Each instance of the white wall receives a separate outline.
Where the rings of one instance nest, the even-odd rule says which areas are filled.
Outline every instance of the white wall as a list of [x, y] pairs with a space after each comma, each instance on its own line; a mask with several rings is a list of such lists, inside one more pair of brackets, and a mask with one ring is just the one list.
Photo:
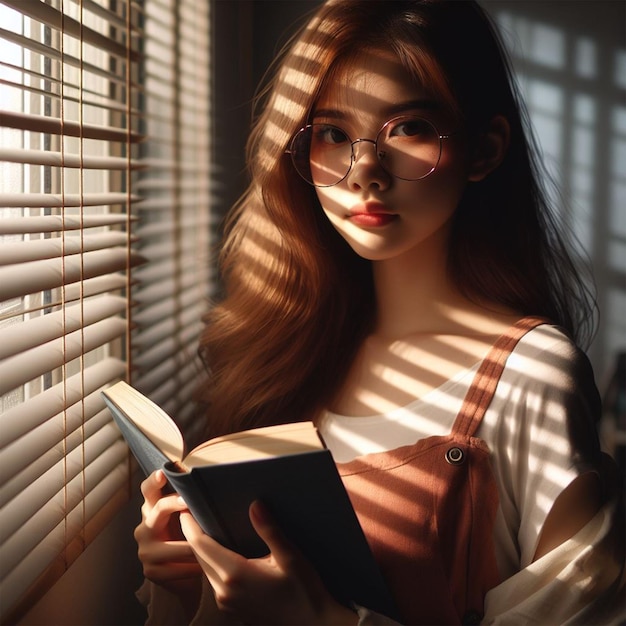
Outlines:
[[589, 351], [601, 391], [611, 372], [617, 352], [626, 349], [626, 3], [618, 0], [481, 0], [503, 28], [535, 128], [552, 174], [564, 192], [563, 211], [591, 259], [597, 284], [601, 317], [599, 331]]

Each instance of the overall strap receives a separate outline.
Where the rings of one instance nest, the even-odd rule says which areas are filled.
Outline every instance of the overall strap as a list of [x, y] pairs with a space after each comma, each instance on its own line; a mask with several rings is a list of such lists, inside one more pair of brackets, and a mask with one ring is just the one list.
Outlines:
[[452, 433], [470, 436], [475, 434], [490, 403], [508, 358], [520, 339], [528, 332], [538, 326], [550, 322], [544, 318], [534, 317], [524, 317], [519, 320], [502, 335], [498, 339], [482, 362], [465, 397], [464, 401], [452, 429]]

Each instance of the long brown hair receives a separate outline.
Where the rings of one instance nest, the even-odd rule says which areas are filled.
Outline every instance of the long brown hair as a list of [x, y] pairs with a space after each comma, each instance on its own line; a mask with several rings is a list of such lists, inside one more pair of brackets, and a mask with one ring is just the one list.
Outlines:
[[416, 79], [432, 90], [471, 135], [477, 136], [494, 114], [505, 114], [512, 128], [510, 149], [500, 168], [481, 183], [471, 184], [454, 217], [448, 267], [459, 288], [470, 297], [501, 303], [521, 312], [549, 317], [575, 335], [590, 312], [587, 294], [545, 201], [527, 138], [524, 115], [503, 49], [488, 17], [473, 0], [332, 0], [324, 4], [286, 50], [249, 139], [247, 154], [252, 183], [228, 217], [220, 260], [225, 297], [209, 311], [199, 350], [209, 372], [200, 394], [208, 406], [210, 435], [261, 425], [313, 418], [336, 394], [359, 345], [372, 326], [375, 306], [370, 263], [356, 256], [325, 218], [313, 189], [296, 174], [286, 153], [290, 139], [305, 123], [324, 81], [338, 60], [363, 48], [393, 50]]

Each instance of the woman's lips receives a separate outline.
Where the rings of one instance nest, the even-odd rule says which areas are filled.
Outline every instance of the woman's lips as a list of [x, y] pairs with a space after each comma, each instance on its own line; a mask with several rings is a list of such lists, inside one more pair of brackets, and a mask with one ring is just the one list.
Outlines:
[[349, 220], [356, 225], [367, 227], [379, 227], [386, 226], [397, 218], [397, 215], [388, 213], [357, 213], [350, 215]]
[[368, 203], [351, 208], [348, 216], [349, 221], [357, 225], [365, 227], [380, 227], [385, 226], [397, 219], [398, 215], [389, 211], [382, 204], [376, 203]]

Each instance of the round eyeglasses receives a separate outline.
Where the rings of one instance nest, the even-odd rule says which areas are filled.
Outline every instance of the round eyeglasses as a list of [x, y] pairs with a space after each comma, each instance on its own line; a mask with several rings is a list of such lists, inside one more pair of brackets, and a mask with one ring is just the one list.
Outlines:
[[400, 116], [387, 121], [380, 129], [375, 140], [363, 138], [352, 140], [346, 132], [338, 126], [322, 123], [310, 124], [299, 130], [292, 140], [288, 152], [299, 175], [308, 183], [317, 187], [329, 187], [337, 184], [346, 178], [355, 160], [354, 145], [365, 142], [374, 144], [376, 155], [381, 166], [387, 173], [399, 179], [413, 181], [423, 179], [435, 170], [440, 160], [442, 149], [442, 140], [448, 138], [453, 134], [441, 135], [431, 121], [415, 116]]

